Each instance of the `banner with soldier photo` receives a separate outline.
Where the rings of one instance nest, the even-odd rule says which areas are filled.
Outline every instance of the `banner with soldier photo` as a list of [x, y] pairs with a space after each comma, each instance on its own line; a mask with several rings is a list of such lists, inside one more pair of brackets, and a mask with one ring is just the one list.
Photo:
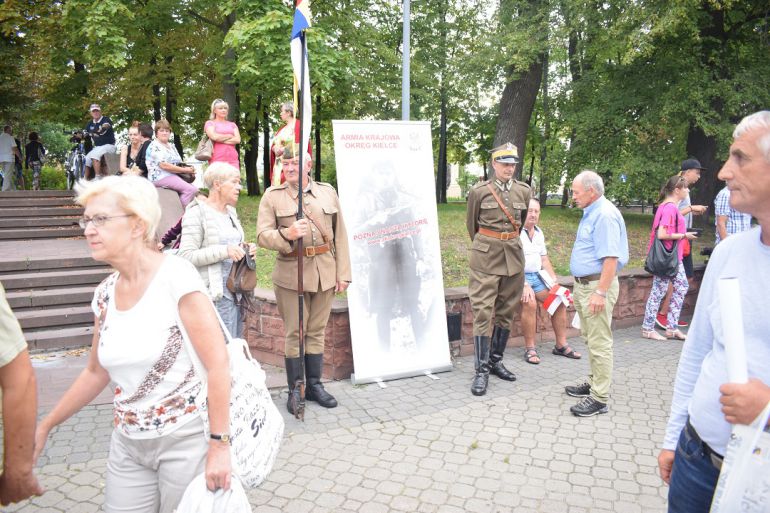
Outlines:
[[348, 234], [353, 280], [348, 291], [348, 298], [354, 367], [353, 383], [364, 383], [450, 370], [451, 364], [448, 342], [434, 180], [434, 170], [430, 124], [426, 122], [386, 121], [334, 121], [333, 125], [338, 189]]

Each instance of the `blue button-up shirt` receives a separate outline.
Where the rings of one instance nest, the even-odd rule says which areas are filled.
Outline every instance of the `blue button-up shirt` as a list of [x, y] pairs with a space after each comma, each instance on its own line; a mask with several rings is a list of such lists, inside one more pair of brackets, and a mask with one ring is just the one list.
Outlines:
[[627, 264], [629, 256], [626, 227], [622, 216], [618, 209], [608, 200], [603, 196], [584, 209], [583, 216], [579, 224], [570, 262], [570, 271], [573, 276], [581, 277], [601, 273], [604, 257], [618, 257], [617, 272]]

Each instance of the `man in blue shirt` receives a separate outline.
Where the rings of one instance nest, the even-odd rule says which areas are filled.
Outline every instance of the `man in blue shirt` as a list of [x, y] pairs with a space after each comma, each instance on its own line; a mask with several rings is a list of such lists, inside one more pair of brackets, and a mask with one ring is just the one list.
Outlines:
[[604, 186], [601, 177], [593, 171], [583, 171], [576, 176], [572, 184], [573, 200], [578, 207], [584, 210], [571, 255], [570, 270], [575, 279], [573, 294], [575, 307], [581, 324], [581, 331], [587, 345], [591, 373], [587, 382], [576, 386], [568, 386], [564, 389], [569, 396], [584, 398], [577, 404], [569, 409], [574, 415], [584, 417], [608, 412], [608, 403], [613, 363], [612, 311], [617, 300], [619, 291], [618, 273], [628, 261], [628, 246], [626, 229], [623, 217], [615, 206], [604, 197]]
[[[770, 318], [767, 314], [766, 298], [770, 283], [770, 153], [770, 111], [761, 111], [744, 118], [735, 129], [728, 159], [717, 176], [725, 181], [730, 191], [730, 207], [753, 216], [760, 226], [728, 237], [714, 249], [701, 285], [693, 319], [680, 358], [675, 381], [670, 415], [663, 444], [658, 459], [661, 478], [670, 484], [668, 513], [705, 513], [709, 511], [733, 424], [751, 424], [770, 401]], [[722, 325], [723, 301], [731, 300], [720, 296], [717, 285], [721, 279], [736, 279], [739, 286], [743, 325], [733, 328]], [[743, 329], [748, 383], [731, 383], [728, 373], [727, 355], [735, 341], [733, 334], [735, 329]]]

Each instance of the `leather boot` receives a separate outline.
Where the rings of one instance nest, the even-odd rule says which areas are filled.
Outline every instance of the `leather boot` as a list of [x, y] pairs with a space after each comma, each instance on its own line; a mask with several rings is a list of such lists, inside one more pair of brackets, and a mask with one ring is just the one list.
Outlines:
[[306, 400], [316, 401], [321, 407], [329, 408], [335, 408], [338, 404], [335, 398], [325, 390], [321, 381], [323, 364], [323, 354], [305, 354], [305, 368], [307, 385], [306, 390]]
[[292, 415], [296, 415], [296, 409], [300, 401], [300, 392], [296, 385], [296, 381], [302, 377], [302, 361], [299, 357], [295, 358], [287, 358], [285, 360], [285, 368], [287, 376], [287, 380], [289, 391], [289, 395], [287, 403], [287, 409]]
[[474, 336], [475, 368], [476, 373], [472, 383], [471, 390], [472, 394], [478, 396], [485, 395], [487, 388], [490, 369], [489, 365], [490, 337], [484, 336]]
[[494, 326], [491, 343], [491, 351], [489, 363], [491, 373], [506, 381], [515, 381], [516, 377], [514, 373], [510, 372], [502, 363], [503, 356], [509, 336], [510, 330], [498, 326]]

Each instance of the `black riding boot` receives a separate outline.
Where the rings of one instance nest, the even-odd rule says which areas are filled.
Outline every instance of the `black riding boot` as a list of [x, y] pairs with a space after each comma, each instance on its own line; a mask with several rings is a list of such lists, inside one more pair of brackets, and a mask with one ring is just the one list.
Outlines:
[[510, 372], [502, 363], [503, 356], [509, 336], [510, 330], [498, 326], [494, 326], [491, 343], [491, 352], [489, 360], [490, 372], [502, 379], [508, 381], [515, 381], [516, 377], [514, 373]]
[[306, 399], [315, 401], [320, 405], [326, 408], [335, 408], [338, 404], [335, 398], [325, 390], [321, 381], [323, 364], [323, 354], [305, 354], [305, 368], [307, 381], [306, 394]]
[[486, 393], [488, 382], [490, 369], [489, 365], [490, 343], [490, 337], [484, 336], [474, 336], [475, 362], [475, 369], [476, 373], [472, 383], [471, 389], [472, 395], [480, 396]]
[[300, 390], [296, 386], [296, 381], [302, 377], [302, 361], [299, 357], [295, 358], [287, 358], [285, 360], [285, 366], [289, 391], [289, 395], [287, 403], [287, 410], [293, 415], [295, 415], [300, 401]]

